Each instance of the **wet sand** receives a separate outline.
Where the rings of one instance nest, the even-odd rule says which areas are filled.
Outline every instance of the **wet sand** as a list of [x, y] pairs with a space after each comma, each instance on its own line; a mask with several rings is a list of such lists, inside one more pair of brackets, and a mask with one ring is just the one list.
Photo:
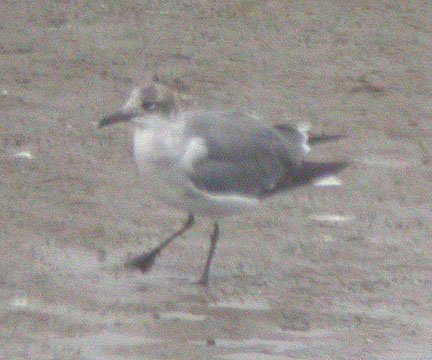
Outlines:
[[[303, 3], [273, 1], [266, 4], [257, 1], [125, 2], [96, 1], [58, 2], [0, 2], [0, 247], [0, 359], [259, 359], [432, 359], [432, 238], [432, 127], [431, 4], [419, 1], [363, 2], [359, 5], [333, 1]], [[299, 189], [264, 203], [258, 212], [222, 221], [221, 236], [207, 289], [195, 285], [204, 266], [210, 226], [203, 218], [198, 226], [167, 249], [147, 275], [125, 270], [122, 264], [127, 258], [153, 246], [179, 227], [185, 216], [152, 199], [141, 186], [130, 153], [129, 129], [120, 126], [101, 131], [95, 127], [101, 116], [118, 108], [135, 82], [145, 74], [156, 71], [170, 78], [180, 77], [200, 104], [227, 108], [244, 107], [275, 123], [311, 123], [313, 131], [347, 135], [342, 141], [315, 147], [310, 157], [315, 160], [350, 159], [354, 164], [337, 177], [343, 185]]]

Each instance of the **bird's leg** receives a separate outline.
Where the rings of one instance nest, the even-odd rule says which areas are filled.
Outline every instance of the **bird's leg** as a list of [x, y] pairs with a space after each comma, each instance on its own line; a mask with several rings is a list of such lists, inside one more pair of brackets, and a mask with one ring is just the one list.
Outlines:
[[202, 274], [201, 278], [198, 283], [201, 285], [207, 285], [209, 276], [209, 271], [214, 253], [216, 248], [217, 241], [219, 237], [219, 226], [217, 222], [214, 223], [213, 231], [210, 237], [210, 241], [211, 241], [207, 259], [204, 270]]
[[140, 271], [145, 272], [149, 270], [153, 265], [156, 257], [160, 254], [161, 250], [171, 243], [174, 239], [181, 235], [192, 227], [194, 223], [194, 218], [193, 214], [189, 214], [187, 219], [183, 225], [183, 227], [165, 240], [152, 250], [148, 252], [143, 253], [129, 261], [125, 265], [129, 268], [138, 268]]

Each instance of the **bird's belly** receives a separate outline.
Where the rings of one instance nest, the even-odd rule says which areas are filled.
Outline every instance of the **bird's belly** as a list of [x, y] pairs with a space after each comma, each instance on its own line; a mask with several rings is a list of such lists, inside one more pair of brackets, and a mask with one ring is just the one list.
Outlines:
[[185, 169], [181, 166], [178, 156], [160, 142], [160, 137], [156, 136], [153, 132], [149, 131], [144, 133], [135, 134], [134, 145], [135, 160], [140, 174], [140, 180], [142, 184], [148, 192], [149, 196], [156, 198], [180, 210], [208, 217], [215, 218], [236, 214], [255, 207], [258, 203], [258, 200], [236, 195], [212, 194], [203, 192], [197, 189], [191, 182]]
[[185, 186], [178, 173], [174, 167], [170, 166], [165, 167], [150, 163], [140, 163], [137, 159], [137, 163], [140, 174], [140, 181], [148, 191], [148, 194], [153, 197], [158, 198], [170, 204], [174, 205], [181, 201], [182, 196], [185, 192]]
[[146, 162], [145, 164], [138, 164], [140, 175], [140, 181], [145, 188], [148, 195], [158, 199], [175, 208], [186, 212], [215, 219], [240, 213], [250, 210], [255, 209], [259, 202], [257, 199], [249, 198], [233, 194], [231, 195], [205, 193], [195, 188], [180, 170], [174, 167], [160, 166]]

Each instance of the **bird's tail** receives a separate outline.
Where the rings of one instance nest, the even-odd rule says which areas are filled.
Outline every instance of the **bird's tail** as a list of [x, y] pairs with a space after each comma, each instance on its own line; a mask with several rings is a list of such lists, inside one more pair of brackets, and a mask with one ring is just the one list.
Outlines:
[[311, 150], [309, 145], [314, 145], [321, 144], [329, 142], [337, 141], [346, 137], [343, 135], [328, 135], [323, 133], [319, 135], [310, 132], [310, 125], [306, 123], [307, 124], [300, 124], [296, 127], [290, 124], [276, 124], [274, 127], [278, 132], [292, 141], [301, 143], [303, 148], [304, 154], [308, 154]]

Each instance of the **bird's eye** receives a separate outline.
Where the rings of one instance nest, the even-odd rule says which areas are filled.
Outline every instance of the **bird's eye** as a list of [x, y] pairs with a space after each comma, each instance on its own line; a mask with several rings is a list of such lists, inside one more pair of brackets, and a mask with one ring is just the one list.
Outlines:
[[144, 101], [142, 105], [145, 110], [151, 111], [155, 109], [155, 102], [153, 101]]

